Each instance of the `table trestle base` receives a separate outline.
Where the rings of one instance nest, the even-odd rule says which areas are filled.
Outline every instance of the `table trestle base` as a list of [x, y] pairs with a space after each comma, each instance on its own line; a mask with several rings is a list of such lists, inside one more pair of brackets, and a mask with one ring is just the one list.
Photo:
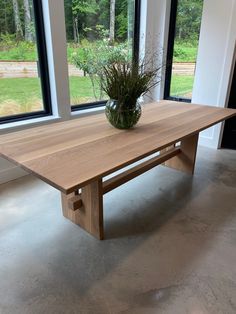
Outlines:
[[173, 158], [170, 159], [164, 162], [163, 165], [192, 175], [194, 174], [195, 165], [197, 150], [199, 134], [198, 133], [188, 137], [181, 141], [180, 146], [175, 146], [178, 144], [175, 144], [171, 146], [164, 149], [163, 152], [168, 152], [166, 151], [171, 150], [175, 147], [179, 147], [181, 150], [181, 154], [179, 154]]
[[63, 215], [74, 223], [78, 225], [98, 239], [101, 240], [104, 238], [103, 225], [103, 203], [102, 182], [102, 178], [81, 188], [81, 194], [74, 192], [67, 195], [61, 192]]
[[160, 164], [192, 174], [194, 171], [197, 148], [198, 140], [198, 134], [196, 134], [184, 139], [179, 146], [175, 144], [162, 150], [159, 155], [154, 157], [135, 166], [103, 182], [101, 178], [81, 188], [80, 192], [76, 191], [67, 195], [61, 192], [63, 215], [67, 218], [101, 241], [104, 237], [103, 214], [103, 194], [107, 193], [121, 185], [138, 176]]

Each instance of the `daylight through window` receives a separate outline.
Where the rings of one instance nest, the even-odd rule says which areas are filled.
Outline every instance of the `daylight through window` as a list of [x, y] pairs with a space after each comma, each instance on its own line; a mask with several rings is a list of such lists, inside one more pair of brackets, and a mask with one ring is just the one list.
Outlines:
[[[44, 45], [42, 14], [41, 1], [28, 0], [20, 1], [16, 0], [10, 1], [0, 0], [0, 92], [0, 122], [4, 121], [8, 119], [12, 119], [45, 114], [50, 112], [50, 102], [49, 91], [43, 90], [50, 85], [46, 82], [47, 76], [47, 67], [45, 59], [39, 62], [38, 55], [40, 54], [41, 59], [46, 58], [46, 49]], [[39, 75], [40, 71], [43, 75], [43, 83]], [[37, 44], [37, 38], [40, 44], [40, 48]], [[46, 92], [48, 97], [46, 100]]]
[[100, 83], [102, 79], [102, 70], [104, 65], [126, 59], [132, 59], [133, 50], [135, 7], [137, 1], [133, 0], [88, 0], [84, 1], [76, 0], [64, 0], [67, 41], [67, 51], [70, 85], [70, 100], [72, 106], [77, 105], [76, 108], [84, 108], [89, 104], [95, 106], [105, 102], [106, 96], [101, 92]]
[[166, 76], [165, 93], [165, 98], [170, 98], [187, 100], [192, 98], [192, 94], [198, 46], [203, 6], [203, 0], [172, 0], [172, 4], [169, 35], [168, 56], [168, 60]]

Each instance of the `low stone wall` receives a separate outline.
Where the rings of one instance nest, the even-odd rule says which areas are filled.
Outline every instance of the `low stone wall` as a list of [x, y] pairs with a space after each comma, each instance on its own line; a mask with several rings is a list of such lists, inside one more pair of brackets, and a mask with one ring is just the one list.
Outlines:
[[[10, 61], [0, 61], [0, 78], [21, 78], [34, 77], [38, 77], [38, 69], [37, 62], [30, 62]], [[72, 76], [83, 76], [83, 71], [79, 70], [75, 66], [70, 64], [69, 67], [69, 75]]]
[[[30, 62], [10, 61], [0, 61], [0, 78], [21, 78], [34, 77], [38, 77], [38, 71], [37, 62]], [[173, 66], [173, 73], [179, 75], [194, 75], [195, 67], [195, 63], [174, 63]], [[69, 64], [69, 76], [83, 76], [83, 71], [82, 71], [78, 69], [74, 66], [75, 65]]]

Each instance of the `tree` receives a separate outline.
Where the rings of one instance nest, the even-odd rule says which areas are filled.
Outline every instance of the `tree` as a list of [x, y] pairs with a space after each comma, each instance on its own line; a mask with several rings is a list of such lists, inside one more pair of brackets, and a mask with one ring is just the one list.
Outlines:
[[80, 36], [79, 31], [83, 32], [85, 28], [85, 22], [87, 18], [88, 15], [96, 15], [99, 9], [99, 7], [96, 1], [97, 0], [72, 0], [72, 11], [73, 25], [73, 29], [74, 39], [75, 43], [79, 43], [80, 40]]
[[78, 23], [78, 15], [74, 15], [73, 13], [73, 31], [74, 41], [75, 43], [79, 43], [79, 39], [81, 38], [79, 38]]
[[116, 0], [110, 0], [110, 30], [109, 37], [111, 42], [113, 42], [115, 38], [115, 8]]
[[23, 34], [22, 25], [20, 17], [19, 8], [18, 0], [13, 0], [13, 9], [14, 15], [15, 27], [16, 35], [16, 39], [19, 40], [23, 38]]
[[0, 35], [12, 34], [15, 30], [15, 27], [13, 17], [13, 5], [11, 1], [5, 0], [0, 0]]
[[24, 16], [25, 36], [25, 40], [28, 41], [33, 41], [32, 27], [31, 24], [31, 16], [30, 9], [29, 0], [24, 0]]
[[[65, 12], [66, 25], [67, 39], [70, 40], [74, 39], [75, 43], [81, 42], [82, 39], [85, 38], [91, 41], [103, 38], [109, 38], [113, 41], [115, 40], [122, 41], [127, 40], [127, 37], [131, 39], [133, 34], [134, 10], [134, 0], [64, 0]], [[105, 31], [103, 35], [97, 31], [99, 27]]]
[[129, 40], [133, 38], [134, 15], [134, 9], [135, 7], [134, 0], [116, 0], [116, 9], [115, 20], [116, 18], [115, 25], [115, 39], [121, 41], [125, 40]]
[[186, 0], [182, 0], [178, 2], [177, 16], [176, 31], [176, 35], [179, 40], [193, 40], [193, 41], [198, 39], [200, 28], [202, 16], [203, 0], [198, 0], [192, 1]]

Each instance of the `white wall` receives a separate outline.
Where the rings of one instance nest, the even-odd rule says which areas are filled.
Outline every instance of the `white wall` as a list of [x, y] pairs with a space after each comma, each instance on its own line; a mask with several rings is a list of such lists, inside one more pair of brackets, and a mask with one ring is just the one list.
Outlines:
[[[203, 13], [200, 36], [197, 62], [192, 102], [195, 103], [213, 105], [221, 107], [225, 107], [227, 104], [227, 94], [230, 77], [230, 73], [232, 66], [233, 55], [236, 36], [236, 0], [228, 0], [224, 1], [220, 0], [205, 0], [204, 3]], [[219, 143], [221, 128], [220, 124], [201, 133], [200, 140], [200, 144], [210, 147], [217, 148]]]
[[13, 165], [13, 164], [4, 159], [0, 159], [0, 184], [10, 181], [23, 176], [26, 175], [27, 175], [27, 173], [18, 167]]

